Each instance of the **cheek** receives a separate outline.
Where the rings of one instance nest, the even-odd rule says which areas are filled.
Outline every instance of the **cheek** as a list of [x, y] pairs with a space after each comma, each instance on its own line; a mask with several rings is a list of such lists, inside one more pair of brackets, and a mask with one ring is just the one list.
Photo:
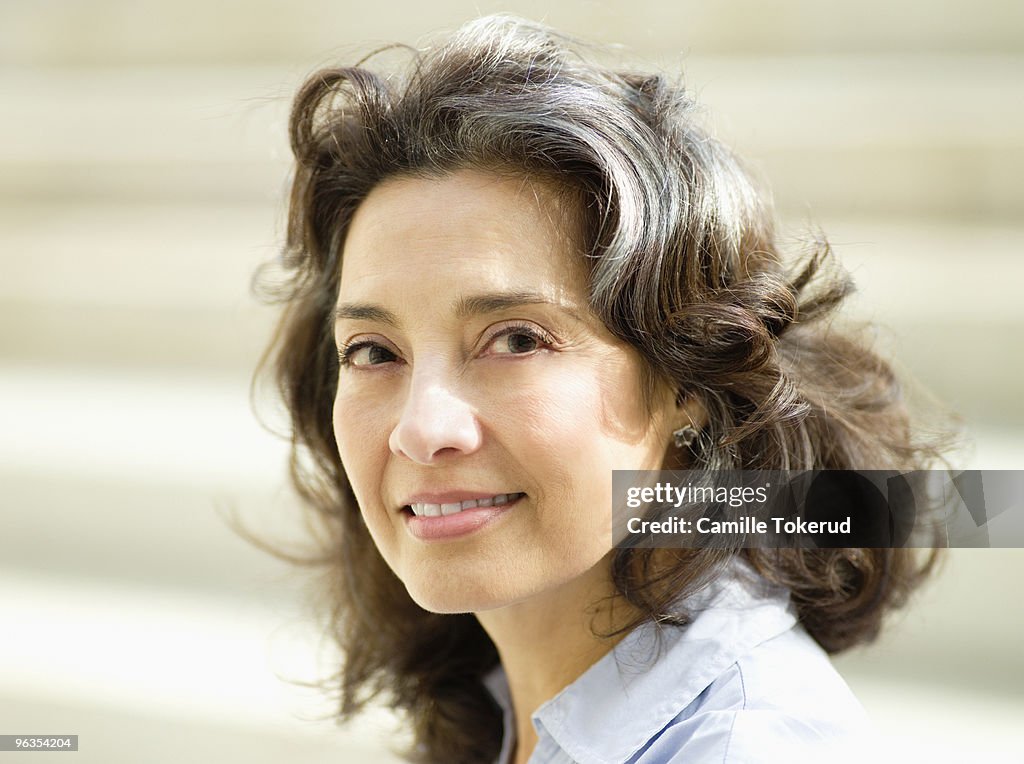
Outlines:
[[540, 487], [545, 497], [558, 504], [598, 509], [610, 506], [612, 469], [659, 469], [666, 445], [661, 443], [662, 434], [644, 411], [642, 385], [637, 362], [628, 355], [613, 348], [588, 356], [585, 364], [575, 360], [560, 367], [553, 366], [519, 389], [510, 401], [509, 414], [518, 417], [514, 426], [518, 439], [508, 444], [544, 477]]
[[608, 551], [612, 543], [611, 470], [621, 465], [621, 445], [606, 434], [602, 420], [609, 403], [605, 398], [608, 389], [601, 379], [601, 370], [589, 367], [585, 371], [575, 368], [573, 374], [549, 375], [545, 384], [523, 390], [517, 399], [523, 415], [518, 429], [519, 441], [509, 445], [517, 450], [534, 482], [539, 513], [521, 547], [529, 551], [521, 553], [519, 576], [524, 581], [532, 580], [537, 571], [557, 570], [567, 575], [577, 575], [595, 565]]
[[382, 426], [383, 416], [380, 406], [367, 396], [343, 392], [336, 397], [333, 409], [333, 420], [335, 439], [344, 468], [361, 507], [365, 508], [373, 505], [375, 499], [374, 486], [379, 486], [388, 447], [387, 436]]
[[601, 406], [598, 418], [600, 427], [604, 435], [627, 449], [646, 449], [651, 439], [657, 439], [656, 429], [644, 405], [643, 385], [638, 361], [623, 353], [608, 353], [602, 368], [602, 375], [598, 381]]
[[579, 365], [564, 364], [544, 369], [504, 391], [500, 406], [496, 406], [495, 429], [514, 456], [544, 476], [541, 487], [554, 494], [579, 493], [581, 478], [590, 478], [596, 465], [593, 460], [608, 446], [601, 433], [602, 389], [598, 374], [589, 367], [580, 370]]

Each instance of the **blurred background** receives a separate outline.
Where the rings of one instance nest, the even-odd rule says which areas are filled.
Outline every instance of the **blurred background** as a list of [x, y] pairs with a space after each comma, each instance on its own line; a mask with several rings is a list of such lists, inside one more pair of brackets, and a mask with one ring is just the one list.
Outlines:
[[[249, 379], [276, 315], [250, 296], [250, 276], [281, 244], [289, 159], [284, 125], [290, 96], [310, 71], [392, 41], [411, 43], [489, 11], [511, 11], [595, 41], [622, 45], [635, 60], [678, 71], [706, 107], [708, 122], [772, 185], [781, 217], [794, 233], [811, 226], [823, 229], [862, 287], [852, 313], [884, 325], [879, 339], [906, 370], [963, 416], [977, 444], [961, 467], [1024, 468], [1024, 403], [1021, 399], [1024, 257], [1024, 5], [1014, 0], [858, 0], [559, 2], [458, 2], [360, 4], [321, 0], [4, 0], [0, 5], [0, 652], [0, 734], [80, 734], [79, 762], [387, 762], [395, 730], [384, 712], [341, 731], [319, 718], [331, 713], [331, 700], [294, 684], [328, 671], [334, 658], [309, 610], [307, 577], [240, 540], [225, 519], [236, 515], [253, 531], [284, 540], [301, 538], [300, 512], [285, 483], [285, 445], [258, 425], [249, 403]], [[944, 570], [875, 644], [836, 661], [892, 745], [893, 761], [1019, 761], [1024, 699], [1024, 614], [1019, 593], [1024, 557], [1020, 550], [952, 550]]]

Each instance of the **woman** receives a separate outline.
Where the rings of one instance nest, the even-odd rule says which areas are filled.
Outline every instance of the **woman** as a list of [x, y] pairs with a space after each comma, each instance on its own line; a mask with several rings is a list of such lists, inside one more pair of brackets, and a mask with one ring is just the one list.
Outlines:
[[293, 420], [293, 479], [302, 496], [322, 517], [334, 633], [345, 657], [339, 676], [342, 718], [350, 718], [373, 696], [404, 712], [415, 738], [412, 760], [435, 762], [549, 762], [788, 761], [863, 732], [863, 712], [825, 656], [875, 637], [884, 612], [901, 603], [934, 563], [898, 549], [612, 549], [611, 471], [617, 469], [916, 469], [938, 454], [914, 441], [891, 369], [865, 346], [830, 329], [826, 320], [851, 287], [828, 270], [827, 247], [796, 269], [780, 258], [770, 208], [735, 158], [696, 125], [689, 96], [661, 77], [602, 69], [550, 30], [508, 17], [489, 17], [461, 28], [445, 45], [416, 54], [405, 72], [387, 77], [360, 66], [320, 71], [297, 95], [289, 128], [296, 161], [285, 259], [287, 308], [276, 341], [275, 370]]

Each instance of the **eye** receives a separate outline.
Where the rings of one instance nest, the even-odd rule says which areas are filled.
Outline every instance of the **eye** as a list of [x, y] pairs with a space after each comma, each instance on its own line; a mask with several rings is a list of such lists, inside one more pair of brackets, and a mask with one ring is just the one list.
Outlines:
[[526, 355], [538, 349], [543, 344], [553, 344], [554, 339], [542, 331], [529, 325], [521, 324], [506, 327], [493, 336], [487, 347], [494, 347], [497, 354], [510, 355]]
[[339, 351], [339, 362], [344, 367], [360, 367], [380, 365], [394, 360], [398, 357], [387, 348], [380, 344], [369, 341], [361, 341], [342, 347]]

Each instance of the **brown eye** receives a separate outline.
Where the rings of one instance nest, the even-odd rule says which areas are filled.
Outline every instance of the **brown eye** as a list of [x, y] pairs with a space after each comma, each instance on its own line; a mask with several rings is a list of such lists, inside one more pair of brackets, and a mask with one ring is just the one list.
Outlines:
[[360, 367], [380, 365], [395, 360], [395, 355], [388, 349], [378, 344], [369, 342], [362, 342], [343, 349], [340, 355], [340, 361], [345, 366], [351, 366]]
[[526, 355], [541, 349], [544, 344], [553, 344], [553, 340], [537, 329], [524, 325], [508, 326], [492, 338], [490, 343], [493, 348], [493, 352], [499, 355]]
[[531, 352], [538, 347], [538, 339], [532, 335], [521, 332], [516, 332], [506, 335], [507, 345], [510, 351], [515, 354]]

